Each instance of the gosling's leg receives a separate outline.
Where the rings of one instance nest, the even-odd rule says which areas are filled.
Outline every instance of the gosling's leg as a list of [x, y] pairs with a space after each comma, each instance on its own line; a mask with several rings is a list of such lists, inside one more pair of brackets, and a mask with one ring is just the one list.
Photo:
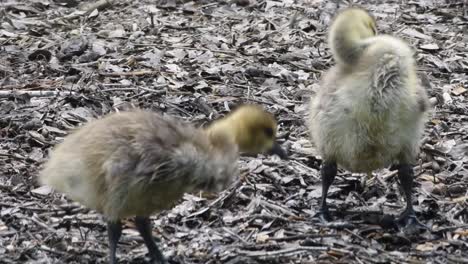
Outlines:
[[121, 223], [118, 219], [117, 221], [107, 221], [108, 236], [109, 244], [109, 249], [110, 257], [109, 255], [110, 260], [109, 263], [112, 264], [117, 264], [116, 254], [117, 244], [120, 238], [122, 233], [122, 228]]
[[337, 173], [337, 166], [336, 162], [329, 162], [325, 161], [322, 165], [321, 171], [322, 187], [322, 192], [321, 203], [319, 213], [319, 217], [322, 222], [327, 222], [331, 220], [331, 217], [329, 212], [327, 203], [326, 201], [329, 188], [333, 182], [335, 177]]
[[397, 166], [398, 170], [398, 175], [400, 183], [405, 195], [406, 201], [406, 208], [397, 221], [400, 222], [405, 223], [405, 228], [414, 229], [421, 228], [428, 229], [427, 227], [419, 222], [414, 211], [412, 203], [412, 191], [414, 174], [413, 167], [408, 164], [401, 164]]
[[137, 216], [136, 215], [135, 220], [136, 227], [143, 239], [148, 249], [149, 254], [151, 259], [151, 263], [158, 264], [165, 264], [167, 263], [164, 258], [163, 255], [154, 241], [152, 234], [152, 230], [151, 223], [149, 217]]

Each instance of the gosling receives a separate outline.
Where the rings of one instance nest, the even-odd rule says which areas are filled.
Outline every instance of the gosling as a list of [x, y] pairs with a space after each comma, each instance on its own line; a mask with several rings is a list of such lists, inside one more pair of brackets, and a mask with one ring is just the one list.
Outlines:
[[398, 38], [386, 35], [377, 35], [376, 22], [366, 11], [358, 8], [348, 8], [337, 15], [333, 22], [329, 31], [329, 44], [336, 64], [323, 76], [321, 88], [311, 102], [309, 125], [311, 137], [323, 159], [321, 170], [322, 186], [322, 195], [319, 216], [321, 220], [326, 222], [331, 220], [326, 200], [328, 191], [337, 173], [337, 164], [350, 172], [368, 173], [391, 165], [398, 169], [398, 177], [406, 198], [406, 208], [396, 222], [406, 225], [419, 224], [412, 206], [413, 164], [418, 156], [419, 142], [423, 132], [428, 102], [426, 91], [418, 82], [413, 54], [408, 44]]
[[167, 263], [153, 239], [151, 223], [149, 217], [153, 213], [170, 208], [187, 192], [201, 190], [218, 192], [226, 188], [238, 174], [237, 158], [239, 152], [254, 154], [268, 152], [286, 159], [286, 152], [275, 142], [277, 125], [273, 116], [256, 105], [244, 105], [224, 118], [214, 122], [205, 129], [200, 129], [169, 117], [142, 110], [111, 114], [101, 119], [90, 122], [68, 136], [52, 152], [39, 177], [41, 183], [65, 194], [70, 198], [103, 214], [107, 222], [110, 259], [111, 264], [117, 263], [116, 254], [117, 244], [122, 232], [120, 219], [135, 216], [135, 225], [148, 249], [151, 263]]

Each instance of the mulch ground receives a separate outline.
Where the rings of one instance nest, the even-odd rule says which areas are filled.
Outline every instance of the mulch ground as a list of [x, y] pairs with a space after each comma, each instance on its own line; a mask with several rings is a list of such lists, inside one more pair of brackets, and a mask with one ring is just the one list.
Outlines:
[[[427, 88], [434, 106], [425, 131], [419, 162], [415, 169], [417, 175], [414, 202], [418, 218], [432, 230], [408, 235], [395, 228], [379, 225], [378, 219], [384, 214], [398, 214], [406, 206], [395, 173], [388, 170], [379, 171], [363, 187], [360, 176], [341, 170], [330, 191], [330, 201], [337, 222], [333, 225], [322, 225], [315, 216], [321, 191], [319, 169], [321, 161], [310, 142], [305, 124], [309, 98], [318, 87], [321, 74], [333, 64], [326, 42], [326, 30], [337, 9], [347, 6], [339, 1], [272, 1], [268, 0], [196, 1], [191, 2], [144, 0], [137, 1], [3, 0], [0, 7], [0, 263], [105, 263], [107, 259], [107, 238], [105, 224], [99, 215], [37, 184], [36, 176], [50, 148], [62, 140], [70, 129], [110, 112], [138, 107], [165, 113], [202, 125], [222, 116], [238, 104], [247, 102], [261, 104], [279, 118], [279, 139], [291, 156], [287, 162], [276, 157], [243, 157], [240, 162], [243, 177], [233, 187], [212, 198], [187, 194], [174, 209], [153, 216], [154, 234], [171, 263], [468, 263], [468, 91], [468, 7], [461, 1], [359, 1], [377, 18], [379, 31], [405, 38], [415, 49], [422, 83]], [[146, 249], [131, 219], [125, 221], [125, 230], [117, 252], [121, 263], [145, 263]]]

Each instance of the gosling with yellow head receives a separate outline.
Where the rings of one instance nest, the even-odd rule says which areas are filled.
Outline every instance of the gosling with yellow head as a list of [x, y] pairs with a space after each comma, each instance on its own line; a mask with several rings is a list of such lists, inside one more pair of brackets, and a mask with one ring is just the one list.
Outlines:
[[239, 151], [253, 154], [268, 152], [277, 154], [284, 159], [286, 154], [276, 141], [277, 124], [273, 115], [254, 105], [244, 105], [226, 117], [214, 122], [205, 129], [200, 129], [172, 118], [155, 113], [141, 110], [111, 114], [103, 118], [90, 122], [69, 135], [52, 152], [39, 177], [41, 183], [49, 186], [86, 206], [103, 214], [107, 221], [110, 256], [110, 263], [117, 263], [116, 254], [117, 244], [122, 232], [121, 222], [122, 218], [135, 216], [135, 224], [147, 247], [152, 263], [166, 263], [163, 255], [153, 240], [149, 216], [154, 213], [172, 207], [185, 193], [199, 190], [212, 191], [220, 191], [227, 187], [238, 174], [237, 160]]
[[427, 109], [429, 105], [426, 91], [418, 82], [412, 49], [401, 39], [387, 35], [377, 35], [376, 23], [369, 13], [359, 8], [348, 8], [337, 15], [333, 22], [329, 31], [329, 43], [333, 57], [336, 63], [323, 77], [321, 87], [311, 102], [309, 125], [312, 139], [323, 159], [321, 171], [322, 183], [322, 194], [320, 216], [323, 221], [331, 220], [326, 201], [328, 190], [336, 175], [338, 165], [352, 172], [370, 173], [375, 170], [393, 165], [398, 169], [398, 177], [406, 198], [406, 208], [398, 220], [406, 225], [418, 224], [412, 204], [412, 189], [414, 173], [412, 165], [416, 160], [419, 149], [419, 142], [423, 132]]

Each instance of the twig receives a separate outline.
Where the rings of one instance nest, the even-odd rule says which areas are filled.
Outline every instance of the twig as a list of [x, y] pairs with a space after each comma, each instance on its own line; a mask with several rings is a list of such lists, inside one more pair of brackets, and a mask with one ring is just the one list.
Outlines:
[[260, 204], [272, 210], [278, 211], [286, 215], [290, 216], [297, 217], [297, 215], [282, 207], [278, 205], [276, 205], [265, 200], [260, 199]]
[[23, 91], [9, 90], [7, 91], [0, 91], [0, 98], [8, 98], [14, 96], [28, 95], [32, 97], [48, 97], [60, 95], [63, 96], [71, 95], [75, 95], [77, 93], [73, 92], [69, 92], [51, 91]]
[[[92, 13], [96, 9], [100, 11], [105, 9], [109, 7], [113, 4], [113, 0], [100, 0], [95, 3], [87, 7], [85, 11], [84, 9], [84, 12], [76, 13], [66, 16], [59, 18], [60, 19], [72, 20], [79, 17], [84, 16], [86, 16]], [[51, 22], [56, 22], [57, 19], [55, 19]]]
[[159, 19], [154, 19], [157, 21], [164, 27], [171, 29], [182, 30], [186, 30], [202, 28], [202, 26], [177, 26], [168, 24], [163, 21]]
[[242, 184], [240, 180], [237, 180], [233, 185], [233, 187], [231, 187], [229, 192], [224, 192], [224, 195], [221, 196], [212, 202], [207, 206], [194, 213], [193, 213], [186, 217], [189, 218], [195, 217], [202, 214], [206, 212], [215, 206], [219, 203], [223, 202], [225, 200], [235, 194], [235, 192], [239, 187]]
[[296, 254], [305, 251], [325, 251], [329, 249], [328, 247], [318, 247], [300, 246], [296, 246], [298, 247], [294, 247], [273, 251], [252, 251], [238, 250], [238, 253], [249, 257], [258, 257], [256, 258], [262, 257], [264, 258], [269, 257], [288, 256], [286, 255]]
[[315, 178], [316, 179], [320, 179], [319, 175], [316, 175], [316, 170], [313, 169], [295, 160], [291, 160], [291, 162], [298, 166], [299, 166], [305, 170], [307, 170], [311, 173], [307, 174]]
[[0, 238], [5, 237], [16, 235], [19, 233], [15, 230], [3, 230], [5, 231], [1, 231], [0, 234]]
[[0, 153], [0, 157], [4, 157], [13, 158], [17, 160], [26, 161], [30, 160], [27, 158], [29, 157], [25, 157], [19, 154], [15, 153], [11, 154], [7, 153]]
[[274, 237], [268, 238], [268, 240], [280, 242], [283, 242], [297, 240], [311, 239], [316, 238], [336, 237], [340, 237], [340, 235], [338, 234], [298, 234], [300, 235], [296, 235], [281, 237], [278, 238]]
[[394, 171], [390, 171], [387, 173], [383, 175], [382, 176], [382, 180], [386, 181], [390, 178], [398, 174], [398, 171], [396, 170]]
[[[40, 208], [25, 206], [23, 206], [15, 204], [11, 204], [3, 202], [0, 202], [0, 206], [9, 207], [13, 207], [18, 208], [23, 210], [39, 212], [57, 212], [62, 211], [62, 210], [50, 208]], [[0, 185], [0, 188], [5, 190], [10, 191], [11, 187], [3, 185]]]
[[67, 252], [59, 251], [55, 249], [53, 249], [44, 245], [41, 245], [40, 248], [41, 249], [47, 252], [52, 253], [58, 255], [64, 256], [68, 256], [69, 254]]
[[99, 59], [94, 61], [89, 62], [79, 63], [72, 64], [72, 66], [77, 67], [86, 67], [98, 65], [101, 63], [106, 62], [112, 63], [116, 62], [118, 63], [126, 61], [123, 59]]
[[46, 224], [37, 219], [38, 218], [34, 216], [27, 219], [32, 221], [43, 228], [49, 231], [49, 232], [56, 233], [56, 230], [52, 228]]
[[366, 241], [363, 237], [359, 235], [347, 228], [346, 228], [343, 230], [350, 234], [354, 236], [363, 242], [367, 242]]
[[450, 255], [446, 256], [448, 257], [448, 259], [456, 263], [466, 263], [468, 264], [468, 258], [459, 257]]
[[451, 231], [461, 228], [463, 229], [468, 228], [468, 224], [463, 224], [465, 225], [448, 226], [433, 230], [433, 232], [444, 232]]
[[4, 85], [0, 86], [0, 90], [14, 90], [27, 89], [32, 90], [45, 89], [49, 89], [60, 86], [62, 83], [62, 81], [48, 80], [37, 80], [28, 83], [18, 84]]
[[160, 73], [160, 71], [148, 71], [142, 70], [142, 71], [124, 72], [113, 72], [109, 73], [103, 72], [99, 72], [99, 75], [104, 76], [111, 77], [130, 76], [136, 76], [151, 75], [155, 75]]
[[464, 2], [463, 9], [464, 13], [463, 11], [465, 17], [468, 17], [468, 0], [466, 0]]
[[[168, 91], [164, 90], [156, 90], [148, 88], [140, 87], [137, 87], [133, 88], [112, 88], [100, 90], [103, 92], [124, 91], [138, 91], [140, 90], [152, 93], [152, 94], [156, 94], [161, 95], [159, 94], [164, 94]], [[164, 85], [163, 87], [165, 87]]]
[[[205, 51], [209, 51], [215, 53], [220, 53], [234, 56], [239, 54], [236, 51], [232, 50], [220, 50], [210, 49], [202, 47], [195, 47], [177, 46], [173, 46], [170, 48], [179, 49], [196, 50]], [[156, 46], [158, 47], [162, 45], [158, 44], [142, 44], [136, 43], [138, 44], [134, 44], [134, 46], [139, 47], [149, 47]]]
[[229, 229], [225, 227], [223, 227], [223, 230], [227, 233], [234, 237], [243, 244], [246, 245], [248, 245], [251, 244], [239, 235], [235, 233]]
[[345, 221], [332, 221], [334, 222], [323, 223], [319, 223], [318, 226], [333, 229], [344, 229], [348, 228], [349, 229], [355, 228], [355, 224], [351, 222]]
[[295, 221], [292, 219], [283, 217], [274, 215], [266, 214], [254, 214], [250, 215], [243, 216], [243, 218], [244, 218], [248, 217], [252, 219], [262, 219], [273, 220], [277, 220], [285, 222], [290, 222]]

